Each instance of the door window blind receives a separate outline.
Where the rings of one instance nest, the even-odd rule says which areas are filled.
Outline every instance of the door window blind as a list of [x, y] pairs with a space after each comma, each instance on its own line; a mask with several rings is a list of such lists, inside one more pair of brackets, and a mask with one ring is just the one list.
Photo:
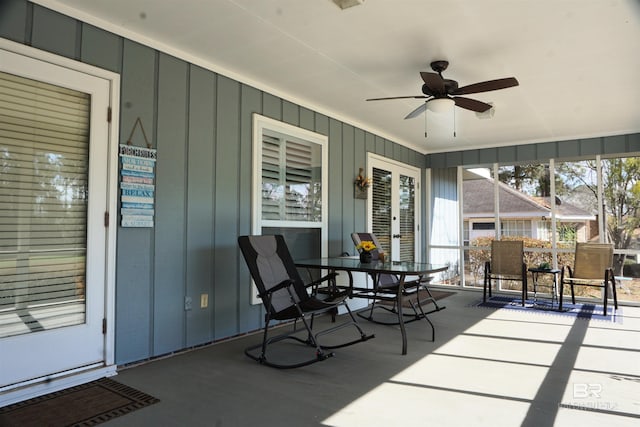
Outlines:
[[87, 227], [89, 128], [90, 96], [84, 93], [6, 73], [0, 74], [0, 337], [84, 323], [86, 233]]
[[411, 177], [400, 175], [400, 188], [399, 192], [400, 198], [400, 233], [401, 237], [400, 250], [400, 261], [414, 261], [415, 245], [415, 180]]
[[391, 254], [391, 218], [392, 172], [374, 167], [372, 175], [372, 231], [376, 236], [384, 252], [390, 256]]

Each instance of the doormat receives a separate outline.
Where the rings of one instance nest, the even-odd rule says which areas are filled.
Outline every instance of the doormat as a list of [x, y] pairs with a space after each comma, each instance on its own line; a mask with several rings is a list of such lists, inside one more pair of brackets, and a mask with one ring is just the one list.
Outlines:
[[611, 322], [622, 323], [623, 318], [621, 306], [616, 310], [613, 309], [613, 303], [607, 305], [607, 315], [603, 314], [603, 304], [583, 303], [570, 304], [572, 303], [564, 301], [562, 311], [558, 311], [558, 302], [552, 305], [550, 301], [543, 300], [539, 300], [534, 304], [533, 300], [527, 299], [522, 307], [522, 299], [517, 297], [505, 296], [494, 296], [489, 298], [484, 302], [481, 300], [471, 306], [498, 309], [507, 309], [539, 314], [569, 316], [580, 319], [609, 321]]
[[0, 427], [31, 427], [94, 426], [160, 401], [156, 398], [107, 378], [103, 378], [98, 380], [13, 404], [0, 409]]

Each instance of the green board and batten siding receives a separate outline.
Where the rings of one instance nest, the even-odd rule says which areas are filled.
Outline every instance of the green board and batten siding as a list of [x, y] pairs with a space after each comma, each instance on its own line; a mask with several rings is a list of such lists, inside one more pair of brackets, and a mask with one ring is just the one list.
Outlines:
[[559, 141], [480, 149], [431, 154], [426, 156], [426, 162], [424, 166], [428, 168], [444, 168], [460, 166], [474, 166], [491, 164], [495, 162], [510, 164], [525, 162], [544, 162], [552, 158], [559, 159], [570, 159], [583, 158], [587, 156], [604, 155], [618, 155], [626, 153], [632, 153], [636, 156], [640, 151], [640, 133], [563, 141]]
[[[117, 235], [116, 314], [116, 363], [121, 364], [142, 360], [258, 329], [263, 323], [263, 308], [250, 304], [249, 275], [237, 248], [236, 237], [251, 232], [251, 170], [252, 116], [254, 112], [329, 136], [331, 178], [329, 192], [329, 254], [336, 255], [352, 248], [350, 232], [366, 228], [366, 200], [354, 200], [352, 182], [358, 168], [366, 165], [366, 152], [370, 151], [422, 167], [425, 160], [422, 154], [265, 92], [57, 12], [23, 0], [3, 0], [0, 4], [0, 37], [121, 74], [120, 143], [127, 142], [136, 119], [140, 117], [149, 140], [158, 151], [156, 178], [156, 212], [154, 228], [119, 228]], [[142, 135], [138, 130], [132, 138], [134, 145], [145, 145]], [[200, 309], [200, 296], [209, 293], [208, 308]], [[186, 296], [192, 297], [192, 310], [184, 310]]]
[[[140, 117], [149, 140], [158, 149], [155, 228], [119, 228], [117, 247], [116, 305], [116, 363], [121, 364], [142, 360], [258, 329], [263, 322], [263, 309], [250, 305], [249, 276], [237, 248], [236, 236], [251, 232], [251, 164], [252, 114], [256, 113], [329, 136], [329, 256], [353, 251], [349, 233], [366, 228], [366, 200], [353, 199], [353, 180], [359, 167], [366, 167], [366, 153], [371, 152], [421, 168], [433, 168], [432, 197], [455, 197], [455, 167], [505, 162], [545, 161], [550, 158], [575, 158], [592, 154], [640, 153], [640, 134], [635, 134], [431, 154], [427, 156], [368, 132], [125, 38], [24, 0], [1, 0], [0, 5], [0, 37], [121, 74], [120, 143], [126, 142], [136, 119]], [[426, 200], [423, 196], [423, 224], [422, 241], [426, 242]], [[209, 293], [209, 306], [205, 309], [199, 309], [200, 296]], [[185, 297], [192, 297], [193, 310], [184, 311]], [[134, 145], [145, 145], [138, 131], [133, 138]]]

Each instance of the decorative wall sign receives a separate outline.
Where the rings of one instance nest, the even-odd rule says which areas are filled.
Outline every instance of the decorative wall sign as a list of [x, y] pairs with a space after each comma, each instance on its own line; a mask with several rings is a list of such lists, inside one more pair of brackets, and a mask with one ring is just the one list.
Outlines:
[[121, 201], [120, 210], [122, 227], [154, 227], [154, 211], [155, 175], [156, 149], [146, 148], [120, 144], [119, 151], [121, 162], [121, 180], [120, 184], [121, 192]]

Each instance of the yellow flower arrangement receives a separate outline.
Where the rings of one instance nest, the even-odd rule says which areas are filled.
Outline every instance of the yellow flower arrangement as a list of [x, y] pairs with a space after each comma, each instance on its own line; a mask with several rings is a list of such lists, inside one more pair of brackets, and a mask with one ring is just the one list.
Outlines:
[[362, 241], [355, 247], [359, 250], [361, 250], [367, 252], [373, 251], [376, 247], [374, 243], [371, 241]]

